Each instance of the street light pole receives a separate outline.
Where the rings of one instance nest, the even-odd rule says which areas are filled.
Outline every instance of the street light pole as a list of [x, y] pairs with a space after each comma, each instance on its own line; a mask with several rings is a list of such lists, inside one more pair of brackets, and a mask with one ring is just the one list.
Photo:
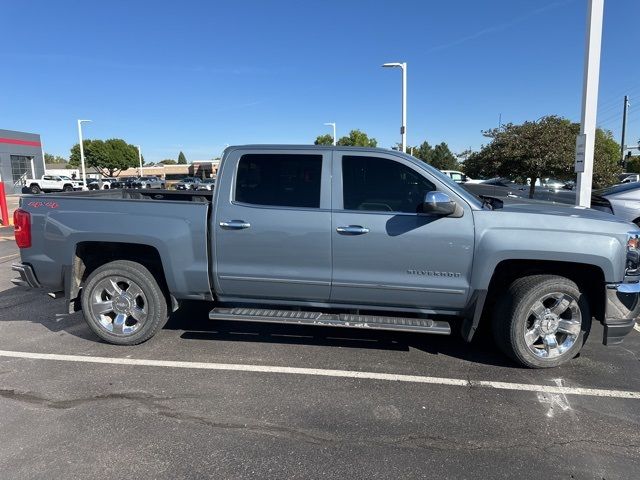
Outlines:
[[581, 126], [576, 145], [576, 157], [575, 170], [577, 174], [577, 188], [576, 205], [589, 208], [591, 204], [591, 199], [594, 153], [598, 93], [602, 29], [603, 19], [604, 0], [589, 0], [587, 23], [585, 61], [583, 87]]
[[402, 151], [406, 154], [406, 121], [407, 99], [407, 62], [394, 62], [392, 63], [386, 63], [381, 66], [388, 68], [401, 68], [402, 72], [402, 114], [401, 137]]
[[141, 178], [143, 176], [142, 163], [141, 147], [140, 145], [136, 145], [137, 151], [138, 149], [139, 163], [139, 174]]
[[625, 144], [626, 128], [628, 112], [629, 103], [629, 99], [627, 95], [624, 96], [623, 115], [622, 123], [621, 142], [621, 163], [626, 167], [624, 164], [625, 160]]
[[334, 122], [327, 122], [329, 123], [324, 123], [325, 126], [332, 126], [333, 128], [333, 145], [336, 146], [336, 123]]
[[77, 121], [79, 141], [80, 154], [83, 185], [82, 190], [88, 190], [87, 184], [84, 151], [83, 142], [82, 127], [82, 123], [87, 122], [91, 122], [91, 120], [83, 120], [79, 119]]

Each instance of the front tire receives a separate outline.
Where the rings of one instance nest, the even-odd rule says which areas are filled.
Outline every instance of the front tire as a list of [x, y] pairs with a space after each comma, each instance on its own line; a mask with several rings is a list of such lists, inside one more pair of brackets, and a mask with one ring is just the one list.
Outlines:
[[69, 192], [73, 191], [73, 186], [71, 185], [64, 185], [63, 188], [63, 192]]
[[83, 287], [81, 300], [84, 317], [93, 332], [108, 343], [120, 345], [135, 345], [146, 341], [156, 334], [166, 323], [168, 319], [167, 302], [164, 293], [152, 273], [140, 263], [124, 260], [117, 260], [99, 267], [90, 274]]
[[549, 368], [563, 364], [576, 356], [586, 341], [591, 325], [591, 315], [587, 298], [572, 279], [556, 275], [533, 275], [518, 279], [512, 283], [505, 294], [497, 303], [493, 313], [493, 332], [496, 343], [503, 352], [521, 365], [532, 368]]

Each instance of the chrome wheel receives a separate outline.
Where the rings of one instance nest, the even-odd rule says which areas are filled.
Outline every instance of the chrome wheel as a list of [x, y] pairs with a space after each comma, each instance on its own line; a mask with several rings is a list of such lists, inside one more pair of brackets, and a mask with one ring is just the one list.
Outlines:
[[99, 281], [95, 286], [91, 295], [89, 306], [91, 311], [90, 313], [100, 327], [112, 334], [123, 336], [131, 335], [139, 330], [148, 318], [148, 304], [146, 296], [140, 286], [128, 278], [120, 276], [110, 276]]
[[550, 358], [559, 357], [573, 347], [581, 333], [582, 323], [582, 313], [578, 304], [578, 300], [571, 295], [564, 293], [556, 292], [545, 295], [534, 303], [529, 311], [524, 333], [524, 339], [529, 350], [539, 358]]

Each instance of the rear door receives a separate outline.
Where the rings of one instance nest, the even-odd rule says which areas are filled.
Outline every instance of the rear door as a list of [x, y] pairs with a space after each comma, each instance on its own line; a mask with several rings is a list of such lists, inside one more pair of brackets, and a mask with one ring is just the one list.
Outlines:
[[474, 230], [472, 213], [468, 204], [458, 197], [452, 197], [462, 208], [460, 217], [442, 217], [417, 213], [427, 191], [440, 190], [452, 196], [453, 192], [439, 179], [419, 167], [406, 157], [365, 152], [336, 152], [333, 161], [333, 268], [331, 301], [339, 303], [455, 311], [464, 308], [468, 296], [473, 254]]
[[266, 150], [238, 149], [229, 151], [223, 163], [219, 182], [215, 190], [215, 212], [212, 226], [214, 247], [216, 292], [223, 297], [278, 299], [325, 302], [329, 300], [331, 280], [331, 152], [319, 149], [281, 150]]
[[61, 185], [61, 181], [60, 177], [57, 177], [49, 175], [44, 175], [42, 179], [41, 189], [46, 190], [60, 190], [62, 189]]

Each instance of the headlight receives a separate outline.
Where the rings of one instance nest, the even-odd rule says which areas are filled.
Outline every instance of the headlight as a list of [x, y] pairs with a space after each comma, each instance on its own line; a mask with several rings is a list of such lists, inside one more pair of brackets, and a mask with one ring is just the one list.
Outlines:
[[625, 271], [626, 275], [636, 275], [640, 274], [640, 232], [630, 232], [628, 235], [627, 245], [626, 264], [626, 269]]

